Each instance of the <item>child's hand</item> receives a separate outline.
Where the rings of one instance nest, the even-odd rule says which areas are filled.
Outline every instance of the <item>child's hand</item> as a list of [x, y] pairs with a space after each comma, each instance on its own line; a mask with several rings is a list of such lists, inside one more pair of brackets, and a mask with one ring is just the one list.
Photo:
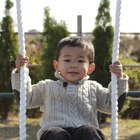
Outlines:
[[115, 62], [109, 66], [110, 70], [110, 72], [114, 73], [117, 77], [122, 78], [123, 78], [123, 67], [121, 63], [119, 62], [121, 61], [117, 61]]
[[16, 66], [18, 73], [20, 71], [20, 67], [24, 65], [28, 65], [29, 59], [29, 57], [25, 56], [24, 58], [23, 55], [18, 54], [16, 60]]

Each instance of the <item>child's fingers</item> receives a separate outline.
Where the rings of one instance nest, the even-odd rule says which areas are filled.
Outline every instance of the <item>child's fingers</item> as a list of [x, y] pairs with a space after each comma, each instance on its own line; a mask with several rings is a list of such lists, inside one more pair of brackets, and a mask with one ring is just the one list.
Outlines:
[[17, 56], [16, 63], [16, 67], [18, 71], [20, 71], [20, 67], [26, 64], [27, 65], [29, 61], [29, 57], [25, 56], [25, 57], [22, 55], [18, 54]]
[[120, 61], [118, 60], [116, 61], [112, 64], [121, 65]]
[[121, 63], [119, 62], [121, 61], [117, 61], [113, 63], [112, 66], [113, 67], [116, 69], [123, 69], [123, 67]]
[[123, 67], [121, 63], [119, 62], [121, 61], [117, 61], [115, 62], [109, 66], [110, 70], [110, 72], [114, 73], [116, 76], [121, 77], [123, 76]]
[[25, 57], [27, 64], [29, 61], [29, 57], [27, 56]]

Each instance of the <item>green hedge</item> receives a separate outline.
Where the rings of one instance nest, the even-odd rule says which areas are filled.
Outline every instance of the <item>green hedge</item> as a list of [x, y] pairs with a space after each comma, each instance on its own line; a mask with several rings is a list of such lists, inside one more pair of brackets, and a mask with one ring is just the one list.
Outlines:
[[125, 104], [120, 114], [120, 117], [123, 118], [136, 119], [140, 119], [140, 97], [135, 98], [133, 97], [127, 97]]
[[9, 112], [13, 109], [14, 97], [15, 96], [11, 93], [0, 93], [0, 119], [3, 120], [7, 120]]

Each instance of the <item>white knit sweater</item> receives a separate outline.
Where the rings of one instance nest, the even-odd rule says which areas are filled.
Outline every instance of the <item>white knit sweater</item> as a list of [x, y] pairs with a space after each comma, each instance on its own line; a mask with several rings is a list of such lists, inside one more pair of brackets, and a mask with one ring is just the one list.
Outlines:
[[[98, 110], [102, 112], [109, 113], [111, 113], [111, 88], [105, 88], [100, 84], [95, 81], [88, 80], [89, 76], [86, 77], [77, 83], [73, 84], [69, 83], [68, 84], [64, 86], [64, 84], [65, 80], [57, 73], [56, 72], [56, 76], [59, 80], [55, 81], [48, 79], [45, 80], [33, 85], [31, 85], [31, 81], [29, 77], [28, 76], [27, 89], [27, 108], [32, 108], [40, 106], [40, 110], [43, 112], [42, 119], [40, 123], [41, 128], [38, 133], [38, 138], [39, 140], [41, 136], [44, 131], [50, 127], [56, 127], [54, 126], [65, 127], [78, 127], [82, 125], [94, 125], [98, 127], [97, 112]], [[129, 76], [125, 75], [125, 78], [118, 79], [118, 96], [126, 92], [128, 92], [128, 77]], [[15, 90], [19, 91], [19, 74], [15, 73], [15, 69], [12, 73], [12, 88]]]

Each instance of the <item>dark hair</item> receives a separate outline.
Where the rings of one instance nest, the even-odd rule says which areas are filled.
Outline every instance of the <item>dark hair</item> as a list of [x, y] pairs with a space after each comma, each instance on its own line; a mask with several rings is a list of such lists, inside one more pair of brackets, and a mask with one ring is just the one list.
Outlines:
[[60, 59], [59, 58], [61, 49], [67, 46], [68, 47], [74, 47], [87, 48], [89, 51], [89, 62], [92, 63], [94, 62], [95, 53], [94, 48], [92, 44], [89, 40], [83, 38], [83, 37], [78, 36], [74, 36], [72, 37], [66, 37], [60, 40], [60, 42], [58, 44], [56, 51], [56, 60]]

